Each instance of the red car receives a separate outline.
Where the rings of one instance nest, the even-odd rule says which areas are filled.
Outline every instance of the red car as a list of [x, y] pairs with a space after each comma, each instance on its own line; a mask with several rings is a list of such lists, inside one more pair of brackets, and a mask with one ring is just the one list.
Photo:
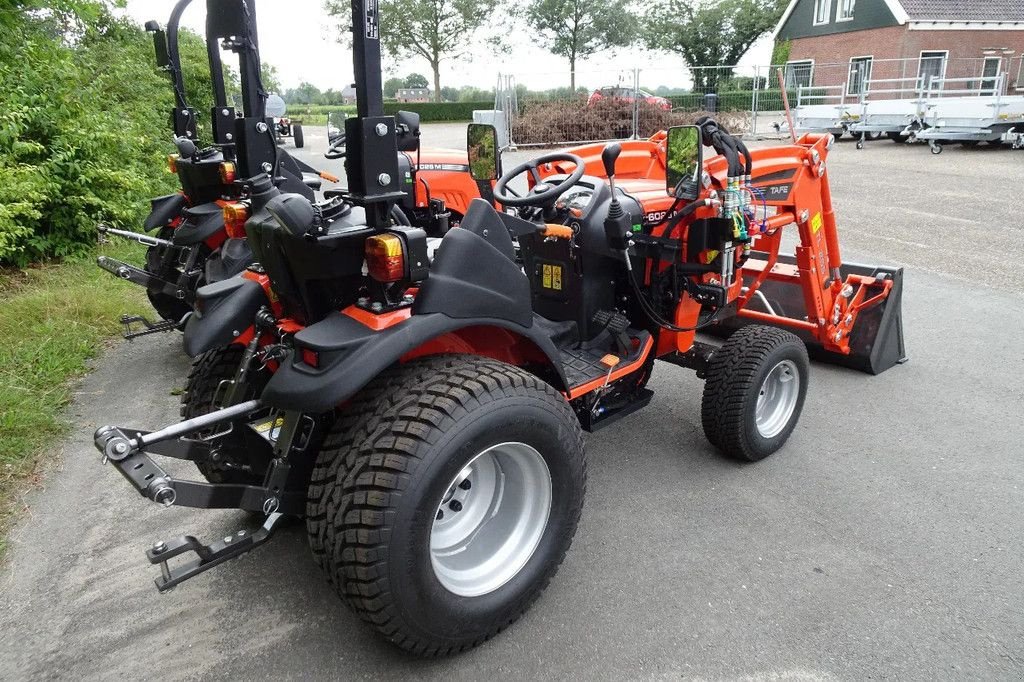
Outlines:
[[593, 92], [588, 99], [588, 106], [592, 106], [598, 101], [609, 98], [632, 104], [636, 95], [651, 105], [664, 110], [670, 110], [672, 107], [670, 101], [663, 97], [657, 96], [642, 90], [636, 90], [626, 87], [618, 87], [611, 86], [598, 89]]

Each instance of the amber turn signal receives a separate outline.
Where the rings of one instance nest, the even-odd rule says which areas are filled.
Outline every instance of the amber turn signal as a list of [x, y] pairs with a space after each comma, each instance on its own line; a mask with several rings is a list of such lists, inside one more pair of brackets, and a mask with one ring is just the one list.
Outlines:
[[365, 255], [368, 271], [371, 277], [380, 282], [385, 283], [400, 281], [405, 277], [406, 271], [404, 248], [401, 238], [394, 234], [386, 233], [369, 237], [365, 243]]
[[234, 163], [230, 162], [222, 162], [219, 168], [219, 172], [220, 178], [223, 184], [231, 184], [235, 182], [236, 178], [236, 169]]
[[245, 238], [245, 224], [249, 216], [249, 209], [245, 204], [237, 202], [227, 202], [222, 205], [223, 218], [226, 232], [230, 238]]

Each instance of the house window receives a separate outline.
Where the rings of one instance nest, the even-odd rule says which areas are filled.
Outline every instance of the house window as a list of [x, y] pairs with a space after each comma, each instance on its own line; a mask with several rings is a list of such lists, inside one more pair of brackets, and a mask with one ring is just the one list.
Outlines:
[[870, 78], [872, 62], [872, 56], [859, 57], [851, 58], [850, 62], [849, 73], [847, 84], [847, 95], [859, 95], [867, 90], [867, 82]]
[[1001, 57], [986, 57], [984, 61], [981, 85], [979, 94], [984, 95], [993, 95], [997, 94], [997, 85], [1002, 61]]
[[829, 24], [830, 20], [832, 0], [815, 0], [813, 23], [815, 25]]
[[839, 0], [836, 21], [851, 21], [854, 17], [855, 0]]
[[942, 79], [945, 75], [948, 51], [922, 51], [920, 55], [918, 76], [922, 87], [935, 89], [941, 87], [941, 85], [931, 85], [931, 81], [935, 79]]
[[787, 88], [805, 87], [810, 87], [813, 79], [813, 60], [802, 60], [798, 61], [787, 62], [785, 72], [785, 80]]
[[1024, 54], [1022, 54], [1020, 58], [1020, 64], [1018, 69], [1017, 80], [1015, 85], [1015, 89], [1019, 91], [1024, 91]]

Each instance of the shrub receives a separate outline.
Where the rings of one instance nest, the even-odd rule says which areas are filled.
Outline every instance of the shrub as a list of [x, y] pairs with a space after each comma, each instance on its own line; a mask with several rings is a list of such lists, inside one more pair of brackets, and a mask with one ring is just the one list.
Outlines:
[[[513, 139], [518, 144], [561, 144], [565, 143], [628, 138], [633, 132], [633, 104], [621, 100], [603, 99], [589, 105], [583, 100], [555, 102], [531, 102], [514, 122]], [[639, 102], [637, 114], [637, 132], [640, 137], [648, 137], [671, 126], [692, 124], [699, 118], [709, 113], [699, 110], [688, 112], [678, 110], [668, 111], [644, 102]], [[727, 130], [744, 131], [747, 125], [747, 112], [725, 112], [713, 115]]]
[[[175, 190], [175, 178], [166, 172], [165, 155], [173, 150], [168, 115], [173, 105], [172, 91], [165, 77], [153, 67], [152, 40], [138, 25], [102, 13], [72, 38], [54, 19], [59, 14], [21, 13], [0, 35], [0, 262], [21, 265], [49, 256], [68, 256], [82, 251], [95, 241], [95, 224], [100, 221], [131, 228], [144, 216], [150, 196]], [[193, 104], [202, 112], [209, 112], [209, 77], [192, 78]], [[186, 68], [205, 58], [196, 54], [197, 40], [182, 40]]]

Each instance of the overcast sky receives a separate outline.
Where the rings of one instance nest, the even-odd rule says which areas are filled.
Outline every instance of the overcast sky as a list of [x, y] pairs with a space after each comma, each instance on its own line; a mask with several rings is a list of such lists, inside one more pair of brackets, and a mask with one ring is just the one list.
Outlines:
[[[262, 60], [277, 67], [283, 88], [295, 87], [304, 80], [322, 89], [340, 89], [352, 81], [352, 52], [336, 41], [337, 31], [320, 0], [261, 0], [257, 4], [257, 19]], [[568, 85], [568, 61], [550, 54], [529, 43], [525, 32], [517, 31], [512, 34], [522, 38], [512, 46], [510, 54], [498, 57], [481, 52], [471, 59], [442, 64], [442, 86], [472, 85], [487, 88], [494, 87], [499, 72], [515, 74], [517, 82], [539, 89]], [[632, 67], [644, 69], [640, 82], [645, 87], [689, 85], [678, 57], [633, 49], [598, 55], [577, 66], [577, 84], [591, 88], [631, 81]], [[127, 0], [127, 14], [141, 22], [154, 18], [164, 25], [174, 4], [172, 0]], [[424, 60], [408, 59], [396, 63], [385, 58], [385, 77], [419, 72], [433, 81], [428, 65]], [[202, 33], [205, 19], [205, 2], [194, 0], [183, 16], [182, 24]], [[769, 62], [772, 41], [766, 37], [748, 53], [741, 64], [763, 64]]]

